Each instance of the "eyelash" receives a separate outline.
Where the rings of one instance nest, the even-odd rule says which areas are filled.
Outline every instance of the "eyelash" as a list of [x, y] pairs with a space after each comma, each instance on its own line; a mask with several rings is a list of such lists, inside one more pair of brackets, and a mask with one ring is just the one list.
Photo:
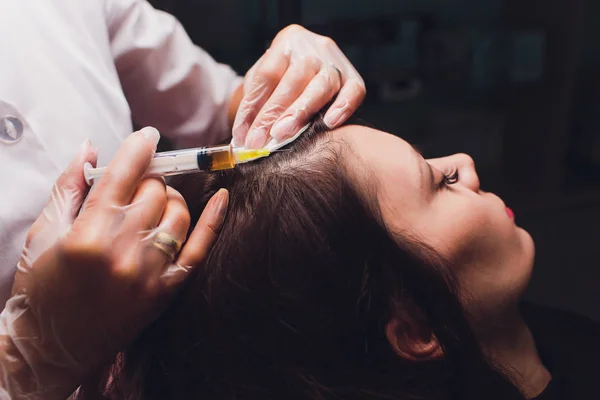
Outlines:
[[455, 184], [459, 181], [459, 174], [457, 169], [456, 169], [450, 174], [444, 174], [444, 179], [443, 177], [442, 184], [445, 186], [449, 186]]

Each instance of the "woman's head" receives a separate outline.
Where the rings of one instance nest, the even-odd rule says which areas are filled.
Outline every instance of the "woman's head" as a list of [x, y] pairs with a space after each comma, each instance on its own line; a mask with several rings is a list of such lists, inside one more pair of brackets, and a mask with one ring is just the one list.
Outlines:
[[502, 398], [518, 392], [487, 364], [470, 326], [484, 317], [514, 303], [528, 276], [533, 249], [528, 236], [513, 225], [498, 197], [479, 192], [477, 177], [470, 160], [462, 156], [425, 162], [406, 142], [385, 133], [353, 125], [329, 133], [320, 119], [293, 146], [261, 161], [205, 179], [181, 180], [179, 187], [193, 209], [201, 209], [207, 198], [222, 186], [230, 190], [229, 210], [222, 232], [206, 264], [166, 314], [126, 353], [114, 382], [133, 398], [166, 398], [259, 399], [476, 398], [484, 392], [488, 398]]
[[346, 160], [351, 165], [357, 165], [351, 172], [351, 177], [362, 187], [374, 185], [372, 196], [376, 198], [379, 210], [388, 229], [395, 234], [400, 243], [409, 237], [428, 246], [444, 258], [456, 277], [464, 306], [471, 315], [478, 330], [483, 330], [503, 313], [513, 310], [529, 281], [533, 264], [534, 252], [533, 241], [526, 231], [516, 226], [503, 201], [494, 194], [482, 191], [473, 160], [468, 155], [460, 154], [442, 158], [426, 160], [410, 145], [402, 139], [387, 133], [360, 126], [346, 126], [331, 134], [349, 145], [353, 150]]

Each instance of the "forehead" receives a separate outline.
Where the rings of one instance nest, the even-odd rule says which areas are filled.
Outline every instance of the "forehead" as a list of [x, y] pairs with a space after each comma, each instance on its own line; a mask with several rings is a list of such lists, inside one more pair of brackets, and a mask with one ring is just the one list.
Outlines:
[[337, 130], [334, 134], [350, 146], [351, 151], [345, 153], [346, 161], [351, 172], [362, 187], [375, 187], [377, 200], [384, 219], [393, 229], [405, 230], [419, 214], [428, 200], [428, 191], [426, 185], [426, 175], [425, 163], [411, 145], [399, 137], [377, 130], [361, 126], [347, 126]]
[[[414, 179], [422, 176], [422, 172], [418, 155], [412, 146], [403, 139], [385, 132], [362, 126], [351, 125], [340, 128], [334, 133], [352, 148], [352, 155], [358, 158], [363, 167], [380, 179], [391, 179], [397, 183], [405, 183], [411, 186], [420, 186], [422, 179]], [[382, 180], [382, 184], [387, 183]]]

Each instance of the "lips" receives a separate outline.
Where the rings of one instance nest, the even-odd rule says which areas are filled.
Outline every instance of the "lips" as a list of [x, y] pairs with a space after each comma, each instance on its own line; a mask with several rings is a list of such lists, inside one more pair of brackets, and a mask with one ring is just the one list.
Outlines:
[[515, 216], [513, 211], [508, 207], [506, 207], [506, 211], [510, 219], [514, 220]]

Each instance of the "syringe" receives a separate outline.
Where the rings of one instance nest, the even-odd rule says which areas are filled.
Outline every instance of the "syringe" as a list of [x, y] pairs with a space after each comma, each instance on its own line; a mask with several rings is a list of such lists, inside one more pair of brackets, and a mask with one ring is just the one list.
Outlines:
[[[270, 155], [270, 150], [265, 148], [261, 149], [237, 149], [229, 145], [205, 147], [156, 153], [150, 164], [145, 176], [150, 177], [171, 176], [199, 172], [215, 171], [228, 169], [232, 169], [235, 165], [256, 160]], [[103, 176], [106, 171], [106, 167], [94, 168], [90, 163], [86, 163], [84, 167], [84, 174], [87, 184], [91, 186], [94, 180]]]

